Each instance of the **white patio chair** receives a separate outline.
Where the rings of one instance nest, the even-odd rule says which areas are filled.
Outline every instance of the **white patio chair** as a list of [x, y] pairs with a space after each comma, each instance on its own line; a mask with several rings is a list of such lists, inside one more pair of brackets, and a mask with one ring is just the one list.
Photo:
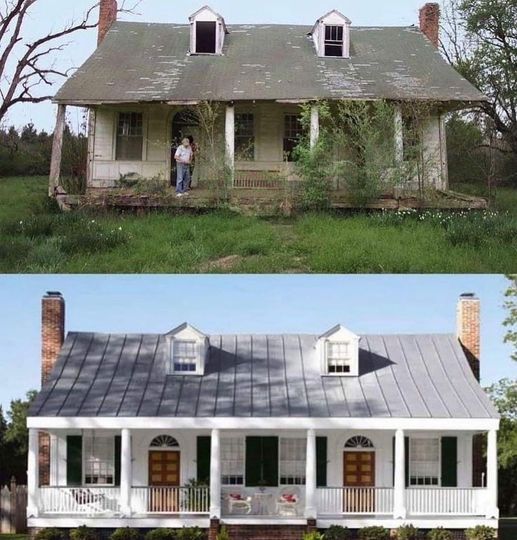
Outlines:
[[299, 488], [295, 487], [284, 487], [281, 491], [276, 503], [277, 514], [280, 516], [297, 516], [300, 504], [300, 493]]
[[252, 510], [252, 497], [244, 495], [241, 491], [235, 491], [235, 490], [226, 496], [227, 501], [228, 505], [228, 509], [230, 514], [250, 514]]

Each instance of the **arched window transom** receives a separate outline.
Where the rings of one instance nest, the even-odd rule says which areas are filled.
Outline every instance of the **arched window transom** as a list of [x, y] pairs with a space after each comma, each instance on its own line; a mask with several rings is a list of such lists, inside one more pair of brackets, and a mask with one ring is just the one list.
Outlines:
[[175, 438], [169, 435], [162, 435], [155, 437], [152, 441], [150, 445], [151, 448], [179, 448], [179, 444]]
[[349, 439], [345, 444], [345, 448], [356, 449], [370, 449], [375, 448], [371, 440], [363, 436], [354, 436]]

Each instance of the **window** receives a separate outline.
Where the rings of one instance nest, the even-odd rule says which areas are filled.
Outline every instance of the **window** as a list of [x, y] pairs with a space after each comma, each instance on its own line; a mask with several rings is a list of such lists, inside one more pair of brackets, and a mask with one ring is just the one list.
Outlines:
[[327, 358], [328, 374], [335, 374], [350, 373], [351, 369], [350, 344], [345, 342], [327, 342]]
[[173, 341], [173, 372], [186, 372], [191, 373], [197, 371], [198, 356], [197, 349], [197, 343], [194, 341], [177, 341]]
[[421, 486], [438, 486], [440, 474], [440, 440], [437, 438], [411, 438], [409, 450], [409, 471], [410, 485]]
[[344, 26], [334, 26], [326, 25], [325, 28], [325, 56], [330, 57], [343, 57], [344, 39]]
[[303, 134], [303, 127], [299, 116], [291, 114], [285, 116], [284, 133], [284, 145], [283, 149], [284, 155], [290, 163], [293, 161], [293, 154], [294, 150], [299, 144]]
[[236, 159], [240, 161], [253, 161], [255, 152], [255, 140], [254, 119], [254, 115], [249, 113], [244, 114], [235, 114], [235, 145]]
[[117, 132], [116, 155], [117, 160], [137, 161], [142, 160], [143, 144], [143, 115], [140, 113], [120, 113], [119, 118]]
[[196, 53], [205, 54], [216, 54], [216, 46], [217, 22], [210, 22], [198, 21], [196, 24]]
[[280, 441], [280, 461], [279, 465], [280, 477], [280, 484], [285, 485], [305, 485], [306, 461], [306, 440], [297, 438], [282, 438]]
[[84, 480], [86, 485], [114, 485], [115, 477], [114, 443], [114, 439], [105, 437], [86, 437], [84, 440]]
[[244, 485], [245, 455], [245, 448], [244, 439], [240, 438], [223, 438], [221, 441], [221, 457], [222, 485]]
[[374, 446], [371, 440], [363, 436], [354, 436], [347, 440], [345, 444], [345, 448], [364, 449], [373, 449]]
[[171, 436], [167, 435], [161, 435], [154, 438], [151, 442], [150, 447], [155, 448], [160, 448], [164, 449], [173, 448], [179, 448], [179, 444], [176, 439]]

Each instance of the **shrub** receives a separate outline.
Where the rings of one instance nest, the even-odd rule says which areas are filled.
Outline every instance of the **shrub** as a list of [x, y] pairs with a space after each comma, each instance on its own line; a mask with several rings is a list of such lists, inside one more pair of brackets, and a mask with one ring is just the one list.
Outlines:
[[136, 529], [127, 527], [125, 528], [119, 528], [114, 531], [109, 538], [109, 540], [140, 540], [141, 536], [140, 532]]
[[75, 529], [71, 530], [69, 535], [71, 540], [99, 540], [100, 536], [96, 530], [83, 525]]
[[396, 538], [399, 540], [417, 540], [418, 536], [418, 529], [412, 525], [408, 524], [407, 525], [403, 525], [397, 529], [397, 533]]
[[357, 537], [361, 540], [390, 540], [390, 532], [387, 528], [380, 526], [372, 526], [370, 527], [366, 527], [360, 530]]
[[176, 537], [179, 540], [202, 540], [205, 538], [205, 534], [203, 530], [197, 527], [193, 527], [189, 528], [184, 528], [178, 531]]
[[325, 540], [349, 540], [351, 537], [351, 533], [348, 528], [337, 525], [331, 525], [326, 531], [324, 535]]
[[494, 540], [496, 537], [496, 531], [492, 528], [487, 526], [479, 525], [466, 531], [466, 536], [468, 540]]
[[326, 537], [320, 533], [316, 531], [312, 531], [314, 532], [310, 532], [305, 534], [304, 533], [303, 540], [322, 540]]
[[175, 529], [165, 528], [159, 528], [149, 531], [145, 536], [145, 540], [176, 540], [177, 536]]
[[427, 537], [428, 540], [453, 540], [453, 535], [451, 532], [440, 527], [432, 530], [428, 532]]
[[230, 537], [227, 529], [223, 526], [217, 536], [217, 540], [230, 540]]
[[36, 540], [65, 540], [65, 535], [63, 531], [59, 529], [55, 528], [46, 528], [38, 531], [35, 537]]

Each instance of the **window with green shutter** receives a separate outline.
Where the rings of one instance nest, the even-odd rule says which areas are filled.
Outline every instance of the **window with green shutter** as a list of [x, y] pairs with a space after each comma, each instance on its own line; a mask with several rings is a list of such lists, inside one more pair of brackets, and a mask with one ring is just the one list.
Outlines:
[[457, 437], [441, 437], [441, 483], [442, 487], [457, 487]]
[[82, 436], [67, 436], [67, 486], [80, 486], [82, 483]]
[[269, 487], [278, 486], [278, 437], [246, 437], [246, 486], [253, 487], [261, 487], [259, 486]]
[[197, 482], [208, 485], [210, 484], [210, 472], [211, 450], [211, 436], [199, 436], [197, 439]]
[[316, 443], [317, 479], [317, 487], [327, 487], [327, 437], [316, 437]]

